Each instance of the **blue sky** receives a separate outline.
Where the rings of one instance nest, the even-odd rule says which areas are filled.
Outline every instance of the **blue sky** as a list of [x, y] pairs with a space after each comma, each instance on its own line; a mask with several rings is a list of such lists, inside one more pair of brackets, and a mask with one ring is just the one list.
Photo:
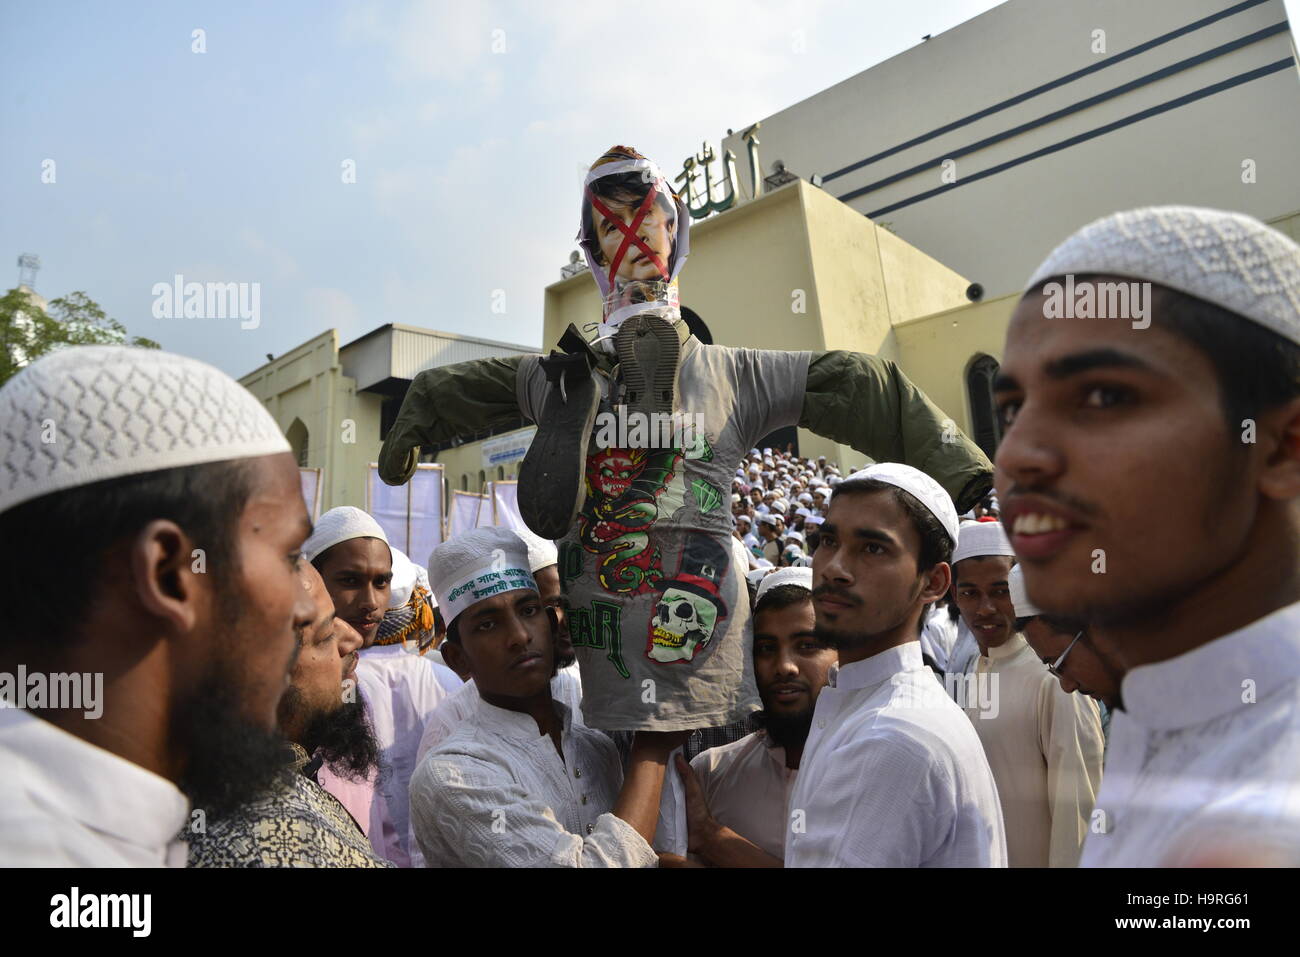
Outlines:
[[[9, 271], [2, 288], [17, 284], [16, 255], [35, 252], [43, 260], [36, 287], [47, 299], [82, 289], [135, 333], [240, 375], [332, 326], [346, 342], [385, 322], [401, 322], [540, 347], [543, 293], [573, 249], [582, 169], [608, 146], [628, 142], [675, 171], [686, 154], [836, 83], [992, 7], [989, 1], [639, 3], [493, 2], [361, 3], [11, 3], [0, 5], [0, 130], [0, 251]], [[154, 319], [152, 289], [180, 272], [187, 281], [258, 282], [261, 286], [261, 326], [245, 331], [235, 319]], [[45, 159], [55, 160], [56, 183], [40, 182]], [[195, 28], [206, 32], [206, 53], [191, 52]], [[341, 163], [356, 163], [356, 184], [342, 183]], [[492, 311], [494, 291], [504, 290], [505, 314]]]

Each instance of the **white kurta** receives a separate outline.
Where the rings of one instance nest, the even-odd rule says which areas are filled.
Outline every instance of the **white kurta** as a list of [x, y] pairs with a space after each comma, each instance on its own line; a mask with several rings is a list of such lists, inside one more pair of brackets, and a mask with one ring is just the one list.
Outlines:
[[785, 748], [772, 744], [764, 732], [758, 731], [730, 744], [706, 750], [690, 761], [713, 818], [777, 858], [783, 858], [788, 815], [787, 809], [798, 771], [786, 767]]
[[400, 866], [421, 866], [418, 849], [409, 844], [409, 783], [416, 764], [417, 749], [429, 717], [438, 705], [464, 686], [459, 678], [448, 668], [407, 652], [401, 644], [369, 647], [361, 652], [356, 674], [358, 688], [364, 700], [388, 772], [379, 784], [383, 799], [371, 808], [387, 816], [384, 821], [372, 821], [368, 832], [377, 852]]
[[1167, 661], [1136, 667], [1127, 673], [1121, 686], [1125, 709], [1112, 717], [1105, 780], [1097, 800], [1097, 821], [1084, 844], [1082, 867], [1241, 866], [1260, 864], [1300, 867], [1300, 603], [1283, 608], [1237, 631]]
[[986, 690], [966, 702], [965, 710], [983, 745], [998, 788], [1007, 835], [1008, 860], [1011, 867], [1076, 867], [1102, 776], [1103, 740], [1098, 709], [1092, 699], [1079, 693], [1066, 693], [1022, 636], [1018, 634], [976, 661], [975, 682], [987, 682]]
[[821, 690], [790, 805], [790, 822], [785, 845], [785, 862], [788, 867], [921, 866], [985, 867], [1006, 865], [1006, 843], [996, 786], [982, 747], [969, 721], [922, 660], [919, 644], [915, 640], [831, 671], [831, 684]]
[[110, 752], [89, 743], [24, 710], [0, 706], [0, 865], [11, 867], [185, 867], [189, 846], [177, 837], [188, 823], [189, 802], [173, 783]]
[[414, 831], [428, 867], [656, 867], [658, 859], [652, 847], [627, 823], [611, 813], [622, 785], [622, 771], [616, 745], [603, 733], [573, 723], [570, 709], [557, 701], [555, 706], [563, 722], [561, 759], [550, 736], [542, 736], [532, 716], [502, 709], [481, 700], [456, 731], [427, 754], [411, 780], [411, 809]]

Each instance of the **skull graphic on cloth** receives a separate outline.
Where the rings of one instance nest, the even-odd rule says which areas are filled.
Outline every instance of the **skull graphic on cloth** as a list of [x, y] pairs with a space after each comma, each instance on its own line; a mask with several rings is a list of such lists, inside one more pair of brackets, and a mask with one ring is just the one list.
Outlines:
[[646, 656], [658, 663], [690, 662], [700, 650], [709, 644], [718, 621], [727, 616], [728, 611], [720, 596], [720, 586], [729, 566], [729, 556], [725, 548], [713, 538], [703, 533], [692, 533], [687, 538], [677, 573], [655, 585], [663, 591], [650, 623]]

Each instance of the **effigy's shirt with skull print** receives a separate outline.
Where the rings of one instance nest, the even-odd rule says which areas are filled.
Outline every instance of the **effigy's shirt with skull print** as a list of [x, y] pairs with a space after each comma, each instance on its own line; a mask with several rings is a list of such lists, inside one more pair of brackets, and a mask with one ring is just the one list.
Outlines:
[[[558, 545], [561, 582], [569, 605], [568, 624], [580, 666], [584, 692], [582, 710], [587, 725], [606, 730], [686, 730], [738, 722], [760, 706], [753, 675], [751, 613], [744, 575], [748, 569], [742, 545], [731, 536], [730, 493], [737, 463], [764, 435], [799, 422], [811, 353], [756, 350], [702, 344], [692, 336], [683, 343], [673, 423], [630, 421], [609, 403], [609, 380], [598, 371], [603, 396], [585, 468], [586, 498], [572, 529]], [[535, 422], [551, 386], [534, 355], [520, 364], [517, 385], [520, 410]]]

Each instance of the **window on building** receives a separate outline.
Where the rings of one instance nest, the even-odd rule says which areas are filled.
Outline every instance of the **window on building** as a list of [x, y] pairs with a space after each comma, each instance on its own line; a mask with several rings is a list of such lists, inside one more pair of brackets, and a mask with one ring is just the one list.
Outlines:
[[992, 356], [979, 355], [971, 362], [966, 375], [966, 382], [973, 433], [972, 438], [990, 459], [994, 457], [1001, 435], [994, 402], [993, 383], [998, 373], [999, 363]]
[[309, 442], [309, 431], [301, 420], [296, 417], [286, 432], [286, 437], [297, 460], [298, 466], [304, 468], [308, 467]]
[[468, 487], [469, 477], [468, 473], [462, 473], [460, 484], [461, 491], [466, 492], [468, 491]]
[[498, 465], [497, 470], [497, 480], [499, 481], [505, 479], [505, 472], [504, 467]]
[[486, 474], [484, 470], [480, 470], [478, 474], [479, 486], [478, 491], [481, 495], [485, 491], [487, 479], [486, 478]]

